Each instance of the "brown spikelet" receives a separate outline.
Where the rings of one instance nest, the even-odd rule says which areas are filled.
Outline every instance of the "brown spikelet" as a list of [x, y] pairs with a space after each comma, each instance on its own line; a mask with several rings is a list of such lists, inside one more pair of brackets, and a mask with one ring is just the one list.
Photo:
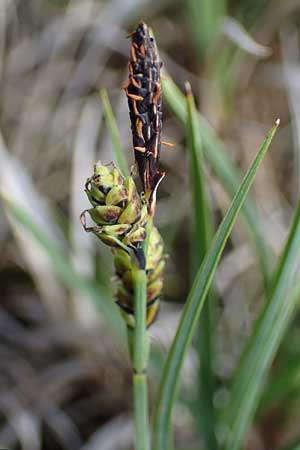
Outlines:
[[133, 147], [135, 151], [135, 158], [143, 188], [149, 200], [150, 208], [154, 209], [155, 203], [155, 195], [157, 187], [164, 175], [159, 168], [159, 163], [161, 144], [162, 113], [161, 108], [162, 104], [160, 78], [161, 63], [159, 62], [154, 38], [146, 24], [142, 21], [135, 31], [130, 35], [132, 40], [129, 65], [129, 77], [124, 85], [130, 112], [131, 126], [133, 137]]

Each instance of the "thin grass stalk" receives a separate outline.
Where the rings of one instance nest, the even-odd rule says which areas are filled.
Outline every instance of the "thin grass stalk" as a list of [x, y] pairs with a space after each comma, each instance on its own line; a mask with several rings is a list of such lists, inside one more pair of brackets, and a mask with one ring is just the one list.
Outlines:
[[148, 415], [148, 397], [147, 378], [146, 374], [134, 374], [133, 379], [134, 406], [134, 412], [135, 434], [135, 450], [150, 450], [149, 422]]
[[[202, 141], [198, 125], [197, 127], [198, 119], [197, 112], [190, 85], [186, 83], [187, 125], [187, 138], [189, 150], [190, 176], [192, 192], [192, 200], [193, 222], [191, 242], [192, 261], [191, 262], [191, 274], [193, 279], [209, 248], [211, 237], [212, 218], [210, 213], [205, 186], [204, 162], [202, 152]], [[207, 302], [204, 304], [202, 313], [199, 322], [199, 330], [195, 342], [196, 349], [200, 362], [198, 372], [197, 395], [195, 407], [197, 411], [198, 428], [205, 443], [207, 449], [212, 450], [217, 449], [217, 442], [215, 434], [215, 415], [213, 403], [214, 387], [214, 375], [212, 367], [213, 341], [212, 343], [212, 328], [214, 312], [215, 300], [212, 290], [208, 294]]]
[[104, 110], [104, 114], [107, 126], [109, 130], [113, 146], [114, 160], [116, 163], [123, 176], [128, 176], [129, 172], [127, 164], [122, 147], [119, 131], [116, 122], [109, 99], [106, 89], [101, 89], [100, 95]]
[[147, 368], [149, 349], [148, 337], [146, 327], [146, 305], [147, 279], [145, 270], [137, 270], [134, 275], [134, 294], [135, 316], [133, 359], [134, 374], [133, 377], [134, 404], [135, 439], [136, 450], [150, 450], [150, 439], [149, 428], [148, 407]]

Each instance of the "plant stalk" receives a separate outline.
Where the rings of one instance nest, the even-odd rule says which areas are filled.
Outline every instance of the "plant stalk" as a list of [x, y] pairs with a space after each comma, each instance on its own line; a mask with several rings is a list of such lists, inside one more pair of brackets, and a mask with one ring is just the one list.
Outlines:
[[148, 413], [148, 400], [147, 377], [146, 371], [147, 367], [149, 352], [149, 344], [146, 326], [146, 306], [147, 280], [145, 270], [137, 270], [134, 274], [134, 298], [135, 324], [133, 340], [133, 365], [134, 371], [133, 380], [134, 402], [135, 443], [135, 450], [150, 450], [149, 420]]
[[135, 450], [150, 450], [149, 424], [148, 413], [148, 397], [147, 382], [147, 378], [146, 374], [134, 374], [133, 379], [134, 401], [134, 414], [135, 436]]

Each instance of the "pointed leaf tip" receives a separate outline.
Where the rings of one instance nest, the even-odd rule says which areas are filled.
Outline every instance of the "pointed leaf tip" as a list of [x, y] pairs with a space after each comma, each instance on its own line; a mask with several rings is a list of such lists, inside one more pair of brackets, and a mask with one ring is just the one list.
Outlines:
[[192, 90], [191, 85], [189, 81], [185, 81], [185, 90], [186, 96], [188, 96], [192, 95]]

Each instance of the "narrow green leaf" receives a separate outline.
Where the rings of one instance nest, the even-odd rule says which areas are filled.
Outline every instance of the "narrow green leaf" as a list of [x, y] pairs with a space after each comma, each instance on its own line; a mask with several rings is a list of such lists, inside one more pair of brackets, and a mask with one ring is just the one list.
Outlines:
[[[209, 208], [205, 186], [205, 177], [203, 164], [202, 145], [200, 131], [198, 124], [198, 117], [192, 92], [189, 84], [186, 85], [187, 94], [186, 98], [187, 112], [187, 139], [189, 151], [190, 169], [190, 177], [192, 188], [192, 198], [193, 196], [192, 208], [193, 226], [191, 239], [192, 265], [192, 273], [193, 279], [197, 269], [202, 262], [209, 247], [211, 236], [212, 219]], [[199, 323], [199, 329], [196, 341], [196, 351], [198, 351], [200, 363], [198, 373], [198, 380], [196, 405], [198, 412], [197, 416], [200, 426], [198, 427], [208, 450], [216, 450], [217, 444], [215, 432], [215, 414], [213, 405], [214, 387], [214, 373], [212, 367], [212, 356], [213, 352], [212, 333], [212, 320], [215, 303], [213, 294], [210, 290], [208, 294], [208, 301], [205, 302]]]
[[258, 416], [267, 414], [271, 409], [279, 405], [283, 402], [288, 400], [290, 397], [300, 395], [300, 363], [298, 358], [295, 358], [285, 364], [285, 365], [280, 372], [275, 374], [275, 378], [266, 386], [266, 390], [263, 395], [261, 399], [259, 408], [258, 412]]
[[205, 186], [204, 164], [202, 152], [202, 145], [201, 132], [198, 123], [198, 116], [190, 86], [187, 84], [186, 106], [187, 112], [186, 129], [186, 133], [189, 152], [189, 167], [193, 201], [192, 212], [194, 216], [193, 233], [193, 244], [197, 258], [195, 262], [196, 268], [198, 268], [207, 251], [211, 237], [211, 226], [212, 218], [210, 217]]
[[253, 181], [256, 173], [268, 149], [279, 124], [278, 119], [270, 131], [235, 195], [229, 208], [214, 238], [209, 251], [206, 255], [202, 264], [198, 271], [194, 282], [187, 299], [180, 322], [165, 365], [162, 382], [160, 387], [154, 419], [154, 450], [168, 449], [171, 445], [171, 416], [172, 410], [176, 397], [177, 388], [179, 383], [181, 370], [185, 356], [189, 346], [208, 291], [211, 285], [213, 277], [225, 246], [236, 219]]
[[294, 446], [289, 450], [300, 450], [300, 445], [296, 445], [294, 448]]
[[192, 40], [195, 44], [196, 48], [201, 54], [202, 56], [207, 57], [207, 55], [215, 44], [217, 39], [220, 37], [220, 24], [222, 17], [226, 15], [227, 6], [226, 4], [226, 0], [219, 0], [215, 1], [211, 0], [186, 0], [186, 10], [189, 23], [189, 29], [192, 34]]
[[110, 294], [100, 286], [93, 281], [79, 274], [74, 270], [70, 261], [51, 239], [45, 235], [40, 227], [34, 223], [27, 213], [20, 207], [8, 199], [2, 197], [5, 206], [13, 216], [24, 228], [24, 232], [28, 232], [44, 250], [53, 266], [53, 270], [62, 281], [69, 287], [74, 288], [88, 295], [94, 302], [105, 319], [113, 328], [118, 333], [122, 333], [124, 327], [116, 306], [112, 302]]
[[128, 176], [129, 172], [126, 160], [124, 156], [124, 152], [122, 148], [119, 132], [117, 127], [116, 122], [106, 90], [102, 89], [100, 92], [100, 96], [103, 104], [104, 110], [104, 114], [107, 126], [109, 130], [113, 145], [114, 155], [114, 160], [117, 166], [121, 172], [124, 176]]
[[[241, 181], [241, 177], [239, 172], [227, 155], [228, 152], [211, 127], [202, 116], [198, 113], [198, 126], [200, 130], [203, 144], [203, 151], [209, 163], [215, 172], [227, 192], [230, 196], [234, 195]], [[249, 231], [254, 238], [264, 280], [267, 287], [269, 280], [270, 253], [263, 235], [258, 214], [254, 205], [249, 197], [243, 207], [242, 211], [247, 222]], [[184, 95], [180, 91], [171, 78], [167, 75], [163, 81], [163, 89], [164, 97], [171, 108], [184, 127], [187, 119]]]
[[[255, 325], [254, 329], [235, 375], [231, 391], [231, 401], [224, 414], [224, 422], [227, 427], [226, 450], [238, 450], [255, 414], [265, 378], [292, 316], [296, 305], [299, 300], [300, 290], [299, 266], [300, 260], [300, 202], [296, 209], [287, 242], [280, 260], [269, 300]], [[295, 269], [297, 269], [297, 279], [292, 289], [291, 284], [295, 278]]]

